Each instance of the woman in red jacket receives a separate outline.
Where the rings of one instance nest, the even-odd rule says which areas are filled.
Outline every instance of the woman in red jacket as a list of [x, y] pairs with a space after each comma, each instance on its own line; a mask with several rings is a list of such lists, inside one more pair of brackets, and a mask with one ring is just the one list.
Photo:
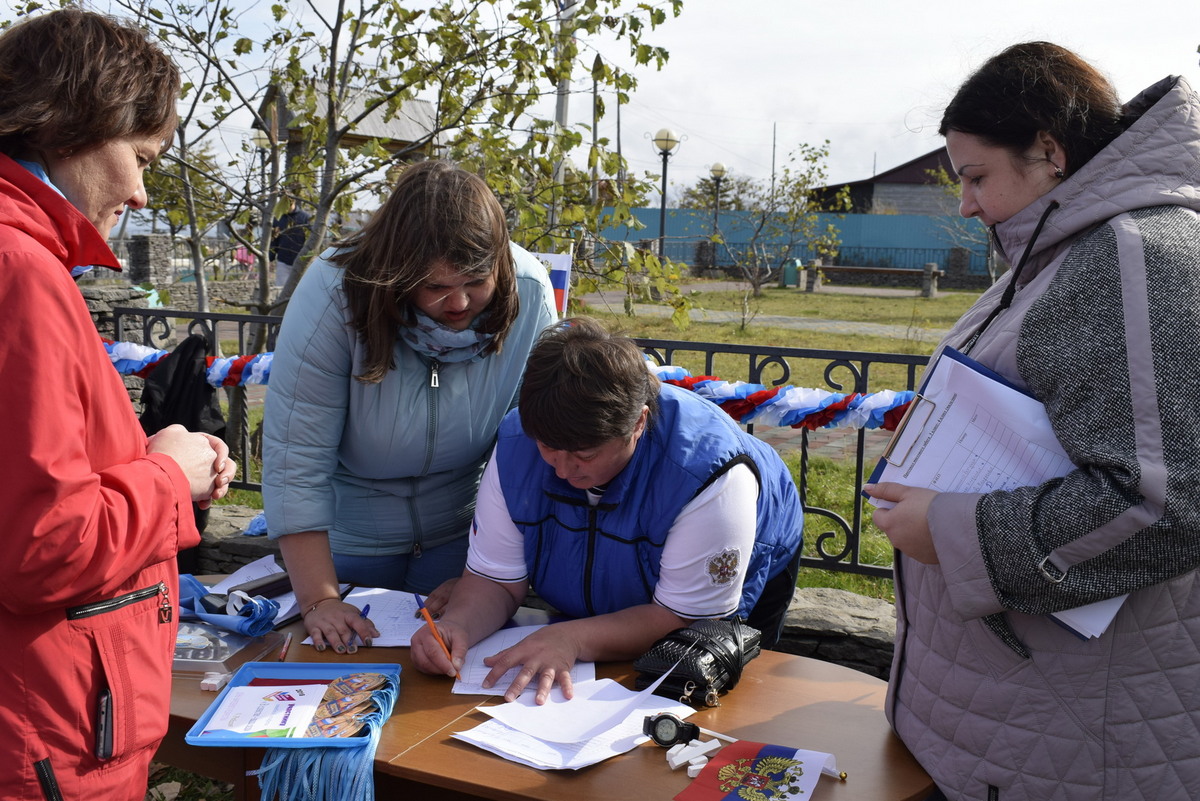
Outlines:
[[224, 494], [235, 467], [220, 439], [172, 426], [147, 439], [138, 422], [121, 380], [112, 367], [72, 276], [96, 266], [120, 269], [105, 239], [125, 209], [146, 205], [142, 173], [171, 139], [180, 80], [176, 67], [140, 30], [95, 13], [70, 8], [23, 21], [0, 35], [0, 317], [7, 329], [0, 341], [0, 419], [5, 420], [6, 457], [0, 467], [0, 498], [6, 515], [0, 559], [0, 637], [6, 653], [0, 667], [0, 799], [143, 799], [148, 765], [167, 727], [177, 588], [176, 551], [198, 543], [191, 502], [206, 504]]

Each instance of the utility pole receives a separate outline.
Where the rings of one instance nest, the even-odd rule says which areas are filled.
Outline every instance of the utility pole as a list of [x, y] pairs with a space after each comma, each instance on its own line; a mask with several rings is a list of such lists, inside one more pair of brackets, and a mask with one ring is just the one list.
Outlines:
[[[556, 66], [560, 71], [557, 88], [556, 111], [555, 115], [556, 133], [559, 133], [568, 126], [568, 105], [570, 89], [571, 62], [563, 57], [567, 42], [571, 35], [573, 15], [577, 0], [558, 0], [559, 20]], [[555, 233], [558, 221], [560, 196], [565, 185], [565, 159], [561, 153], [554, 167], [554, 185], [548, 218], [549, 222], [548, 228], [551, 235]]]

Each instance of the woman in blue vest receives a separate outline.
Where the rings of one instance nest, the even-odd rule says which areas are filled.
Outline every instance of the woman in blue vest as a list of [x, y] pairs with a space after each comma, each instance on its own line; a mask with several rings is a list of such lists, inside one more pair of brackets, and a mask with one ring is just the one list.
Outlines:
[[469, 647], [499, 629], [532, 590], [572, 620], [542, 629], [489, 659], [488, 687], [515, 665], [524, 666], [506, 694], [511, 701], [537, 676], [537, 701], [543, 703], [556, 681], [570, 697], [570, 669], [575, 662], [632, 659], [665, 634], [695, 620], [740, 616], [762, 631], [764, 647], [776, 643], [795, 584], [802, 530], [802, 509], [787, 466], [771, 448], [740, 429], [719, 407], [682, 389], [662, 384], [649, 370], [634, 341], [611, 334], [593, 320], [578, 317], [546, 330], [529, 356], [518, 408], [501, 423], [497, 446], [481, 483], [466, 569], [437, 625], [452, 655], [450, 660], [427, 628], [414, 635], [412, 653], [417, 667], [425, 672], [455, 674]]

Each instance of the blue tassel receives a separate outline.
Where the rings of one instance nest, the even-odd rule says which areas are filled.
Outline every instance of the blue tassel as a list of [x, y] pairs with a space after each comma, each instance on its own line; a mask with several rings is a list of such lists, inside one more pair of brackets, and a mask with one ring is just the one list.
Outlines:
[[396, 682], [390, 676], [384, 686], [373, 692], [374, 700], [378, 708], [363, 717], [365, 735], [352, 738], [362, 741], [361, 745], [336, 747], [272, 748], [267, 750], [260, 768], [247, 775], [257, 775], [263, 801], [374, 801], [373, 763], [383, 725], [392, 713], [398, 689]]

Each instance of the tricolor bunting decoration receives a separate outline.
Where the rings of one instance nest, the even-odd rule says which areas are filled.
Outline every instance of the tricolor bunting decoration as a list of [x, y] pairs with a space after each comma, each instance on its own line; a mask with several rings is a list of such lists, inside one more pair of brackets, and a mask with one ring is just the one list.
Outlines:
[[554, 254], [536, 253], [535, 256], [549, 268], [551, 285], [553, 290], [555, 307], [561, 316], [565, 316], [567, 308], [572, 264], [572, 257], [571, 253], [561, 254]]
[[[230, 357], [207, 357], [206, 381], [212, 387], [224, 387], [268, 383], [273, 352]], [[104, 346], [115, 368], [123, 375], [133, 375], [144, 378], [149, 375], [160, 360], [170, 352], [135, 343], [114, 341], [104, 338]]]
[[911, 391], [885, 390], [873, 393], [842, 394], [820, 389], [794, 387], [790, 385], [771, 387], [743, 382], [728, 382], [712, 376], [693, 377], [686, 369], [672, 365], [657, 365], [648, 360], [647, 365], [662, 381], [688, 389], [717, 404], [737, 422], [810, 429], [848, 427], [854, 428], [895, 430], [915, 394]]
[[[684, 368], [672, 365], [658, 366], [648, 359], [647, 366], [660, 380], [689, 390], [717, 404], [737, 422], [815, 430], [821, 428], [896, 429], [914, 395], [912, 391], [883, 390], [878, 392], [842, 394], [821, 389], [790, 386], [771, 387], [745, 382], [728, 382], [713, 376], [693, 376]], [[243, 356], [207, 357], [207, 382], [214, 387], [223, 387], [269, 383], [273, 352]], [[145, 378], [169, 352], [134, 343], [105, 340], [104, 345], [115, 368], [121, 373]]]

